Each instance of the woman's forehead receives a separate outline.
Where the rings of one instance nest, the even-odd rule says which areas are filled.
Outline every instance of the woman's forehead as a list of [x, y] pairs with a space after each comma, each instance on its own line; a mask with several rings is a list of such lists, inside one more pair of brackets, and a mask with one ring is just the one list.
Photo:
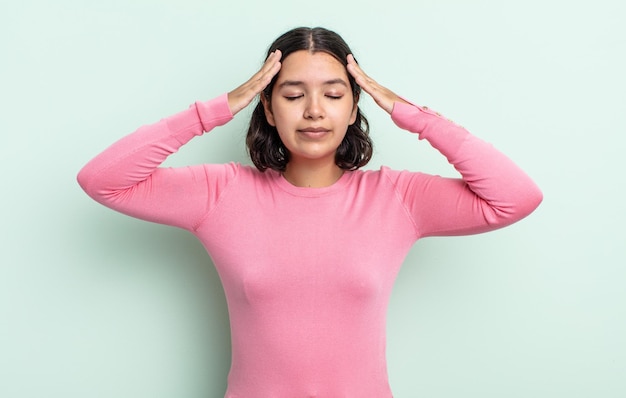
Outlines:
[[344, 65], [331, 55], [324, 52], [313, 52], [302, 50], [291, 54], [284, 59], [276, 83], [280, 86], [290, 86], [310, 84], [321, 84], [328, 85], [337, 84], [348, 85], [348, 78], [346, 69]]

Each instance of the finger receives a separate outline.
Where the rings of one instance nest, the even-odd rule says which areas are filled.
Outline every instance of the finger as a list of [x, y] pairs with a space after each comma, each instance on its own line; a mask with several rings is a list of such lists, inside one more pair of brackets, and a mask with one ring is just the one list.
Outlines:
[[348, 57], [348, 70], [352, 75], [359, 86], [372, 97], [377, 104], [384, 110], [389, 113], [392, 112], [395, 99], [397, 96], [385, 87], [380, 85], [373, 79], [366, 74], [356, 62], [351, 53]]
[[282, 54], [279, 49], [270, 54], [262, 66], [260, 70], [255, 73], [250, 79], [232, 91], [228, 93], [229, 104], [232, 113], [235, 114], [245, 107], [261, 92], [265, 89], [275, 75], [279, 72], [281, 65], [280, 61]]
[[353, 56], [350, 54], [348, 57], [348, 70], [354, 78], [358, 85], [370, 95], [374, 95], [374, 92], [382, 88], [375, 80], [368, 76], [356, 62]]
[[369, 94], [372, 95], [377, 88], [378, 84], [371, 78], [366, 74], [356, 62], [353, 56], [350, 54], [348, 57], [348, 64], [347, 68], [351, 75], [352, 75], [359, 86]]
[[348, 63], [347, 68], [349, 72], [355, 79], [359, 85], [366, 84], [367, 75], [364, 73], [354, 58], [352, 54], [349, 54], [347, 59]]
[[271, 80], [279, 71], [281, 67], [281, 63], [280, 61], [282, 54], [280, 50], [276, 50], [276, 51], [272, 53], [268, 60], [262, 69], [261, 79], [264, 83], [262, 90], [269, 84]]
[[281, 51], [277, 49], [271, 53], [270, 54], [267, 58], [259, 72], [260, 74], [264, 74], [272, 70], [275, 66], [280, 60], [282, 55]]
[[272, 79], [279, 71], [281, 67], [280, 61], [282, 54], [279, 49], [270, 54], [262, 67], [245, 85], [254, 92], [253, 96], [261, 92], [270, 83]]

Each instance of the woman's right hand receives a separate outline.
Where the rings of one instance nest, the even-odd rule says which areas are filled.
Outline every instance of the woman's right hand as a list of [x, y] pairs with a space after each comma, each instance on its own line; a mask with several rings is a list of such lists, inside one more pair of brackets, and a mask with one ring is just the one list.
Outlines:
[[255, 97], [265, 89], [272, 79], [279, 71], [281, 67], [280, 59], [282, 55], [281, 51], [277, 49], [269, 55], [261, 69], [246, 82], [240, 86], [228, 93], [228, 103], [232, 114], [234, 115], [250, 104]]

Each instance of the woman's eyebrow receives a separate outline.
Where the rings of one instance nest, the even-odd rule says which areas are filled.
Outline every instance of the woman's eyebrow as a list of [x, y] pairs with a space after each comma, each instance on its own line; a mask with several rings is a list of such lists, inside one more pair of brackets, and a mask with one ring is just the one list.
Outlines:
[[[302, 81], [290, 80], [286, 80], [278, 85], [279, 89], [280, 88], [291, 86], [302, 86], [306, 84]], [[347, 82], [343, 79], [339, 78], [334, 79], [328, 80], [322, 83], [324, 85], [331, 85], [338, 84], [342, 85], [346, 87], [348, 86]]]

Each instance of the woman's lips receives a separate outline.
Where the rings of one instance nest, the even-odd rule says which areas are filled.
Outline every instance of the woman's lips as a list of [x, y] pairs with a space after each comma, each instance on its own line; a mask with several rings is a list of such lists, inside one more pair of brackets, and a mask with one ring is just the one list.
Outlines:
[[331, 130], [325, 128], [319, 127], [308, 127], [310, 128], [298, 129], [297, 132], [307, 137], [312, 138], [319, 138], [323, 136]]
[[328, 129], [320, 127], [310, 127], [308, 128], [300, 129], [297, 131], [304, 132], [310, 132], [314, 133], [325, 132], [329, 131]]

